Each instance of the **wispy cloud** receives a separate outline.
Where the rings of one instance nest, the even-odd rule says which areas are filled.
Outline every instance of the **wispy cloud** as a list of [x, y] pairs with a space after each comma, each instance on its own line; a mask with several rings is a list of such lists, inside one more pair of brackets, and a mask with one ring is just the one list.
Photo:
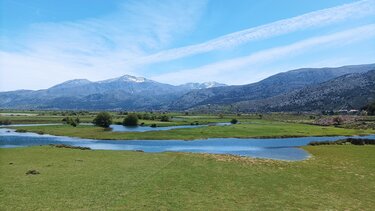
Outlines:
[[[375, 24], [368, 25], [327, 35], [315, 37], [304, 40], [288, 45], [260, 51], [247, 56], [218, 62], [192, 69], [186, 69], [165, 74], [154, 77], [153, 79], [165, 82], [174, 83], [176, 84], [185, 82], [186, 78], [190, 80], [204, 82], [207, 78], [214, 80], [225, 82], [234, 78], [238, 78], [245, 79], [241, 82], [250, 83], [249, 79], [256, 77], [257, 74], [266, 75], [260, 71], [254, 72], [252, 71], [240, 72], [245, 69], [249, 70], [252, 65], [258, 65], [264, 63], [269, 63], [306, 52], [313, 48], [317, 48], [321, 49], [330, 47], [334, 47], [351, 44], [352, 43], [375, 37]], [[265, 74], [272, 74], [271, 71]]]
[[[93, 80], [98, 80], [117, 76], [125, 73], [139, 75], [139, 69], [145, 68], [148, 72], [152, 72], [151, 64], [174, 60], [221, 49], [239, 46], [252, 41], [265, 39], [276, 36], [339, 23], [374, 14], [375, 8], [375, 0], [364, 0], [314, 12], [229, 34], [206, 42], [178, 48], [173, 48], [173, 42], [193, 31], [206, 6], [206, 0], [194, 1], [176, 1], [172, 0], [158, 1], [135, 1], [128, 1], [113, 13], [105, 16], [69, 22], [58, 22], [40, 23], [32, 25], [17, 37], [0, 37], [0, 90], [9, 90], [23, 88], [35, 89], [46, 88], [60, 82], [75, 78], [87, 78]], [[229, 69], [239, 68], [251, 64], [251, 61], [258, 61], [267, 60], [267, 56], [274, 54], [282, 56], [280, 52], [296, 52], [302, 48], [294, 47], [284, 47], [255, 53], [248, 57], [216, 63], [193, 69], [188, 69], [176, 72], [172, 69], [173, 73], [165, 74], [154, 78], [167, 82], [172, 82], [202, 81], [197, 75], [209, 77], [221, 74]], [[309, 47], [314, 44], [304, 44]], [[366, 35], [359, 34], [359, 38]], [[308, 41], [302, 41], [300, 45]]]
[[[11, 38], [5, 37], [0, 37], [0, 90], [7, 90], [14, 89], [21, 84], [29, 88], [44, 88], [74, 77], [85, 77], [95, 80], [111, 77], [126, 73], [135, 74], [133, 65], [123, 60], [143, 56], [148, 52], [154, 52], [166, 47], [172, 42], [192, 30], [199, 19], [205, 7], [206, 1], [181, 1], [165, 0], [163, 1], [128, 1], [116, 11], [105, 16], [70, 22], [49, 22], [33, 24], [19, 36]], [[50, 78], [43, 83], [35, 83], [40, 81], [43, 75]]]
[[135, 62], [144, 64], [149, 63], [159, 62], [172, 60], [197, 54], [211, 51], [229, 47], [234, 47], [251, 41], [269, 38], [272, 37], [310, 28], [328, 25], [349, 19], [359, 18], [370, 14], [374, 14], [375, 10], [375, 0], [363, 0], [357, 2], [312, 12], [295, 17], [274, 22], [264, 25], [229, 34], [206, 42], [194, 45], [162, 51], [155, 54], [149, 55], [141, 58], [137, 58]]

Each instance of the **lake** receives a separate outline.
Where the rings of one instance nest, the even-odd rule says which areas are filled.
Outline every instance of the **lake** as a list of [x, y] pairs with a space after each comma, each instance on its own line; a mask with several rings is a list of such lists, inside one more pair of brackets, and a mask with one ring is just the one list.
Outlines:
[[[0, 148], [10, 148], [54, 144], [65, 144], [75, 146], [89, 147], [95, 150], [141, 150], [152, 153], [172, 151], [170, 152], [185, 152], [202, 153], [225, 154], [282, 160], [296, 161], [305, 159], [309, 157], [308, 153], [302, 149], [297, 147], [306, 145], [312, 141], [333, 141], [345, 138], [345, 136], [325, 137], [312, 137], [290, 138], [245, 139], [229, 138], [216, 138], [197, 140], [192, 141], [176, 140], [118, 140], [114, 141], [110, 140], [95, 140], [70, 137], [47, 135], [41, 135], [33, 133], [17, 133], [10, 129], [0, 128]], [[361, 138], [375, 139], [375, 135], [363, 136]]]

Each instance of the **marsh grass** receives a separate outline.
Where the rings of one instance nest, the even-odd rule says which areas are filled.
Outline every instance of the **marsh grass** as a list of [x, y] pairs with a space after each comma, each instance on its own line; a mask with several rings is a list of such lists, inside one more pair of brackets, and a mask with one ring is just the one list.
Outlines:
[[359, 129], [347, 129], [329, 126], [318, 126], [305, 124], [278, 122], [279, 121], [259, 120], [250, 122], [246, 122], [239, 124], [227, 126], [214, 126], [183, 129], [178, 129], [166, 131], [132, 132], [110, 132], [98, 127], [84, 125], [80, 125], [75, 128], [64, 125], [16, 127], [19, 130], [24, 130], [32, 132], [41, 132], [47, 134], [62, 136], [68, 136], [95, 139], [120, 140], [159, 140], [170, 139], [187, 140], [213, 138], [261, 138], [284, 137], [322, 136], [333, 136], [344, 135], [342, 136], [359, 135], [374, 134], [375, 131], [370, 129], [365, 130]]
[[[196, 210], [374, 210], [375, 202], [372, 197], [375, 193], [374, 168], [375, 170], [375, 146], [333, 145], [331, 146], [311, 146], [305, 147], [312, 155], [311, 159], [295, 162], [272, 161], [239, 157], [185, 153], [144, 153], [125, 151], [72, 150], [63, 148], [43, 147], [0, 149], [0, 207], [4, 210]], [[24, 172], [34, 169], [42, 173], [36, 176], [27, 176]]]

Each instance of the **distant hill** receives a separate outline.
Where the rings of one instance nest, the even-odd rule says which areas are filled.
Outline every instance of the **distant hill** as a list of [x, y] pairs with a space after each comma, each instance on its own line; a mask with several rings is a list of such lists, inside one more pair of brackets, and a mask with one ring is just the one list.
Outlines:
[[48, 89], [35, 91], [27, 90], [4, 92], [0, 92], [0, 108], [27, 109], [118, 109], [141, 110], [154, 110], [167, 109], [167, 105], [172, 101], [192, 90], [197, 89], [204, 89], [208, 87], [224, 86], [216, 82], [194, 83], [176, 86], [161, 83], [141, 77], [137, 77], [128, 75], [112, 79], [94, 82], [84, 79], [71, 80], [54, 86]]
[[171, 103], [170, 108], [175, 110], [184, 109], [188, 109], [200, 106], [209, 105], [226, 105], [233, 104], [238, 102], [254, 100], [266, 99], [271, 97], [301, 89], [307, 86], [318, 84], [347, 74], [356, 73], [363, 73], [375, 69], [375, 64], [370, 64], [366, 65], [356, 65], [333, 68], [306, 68], [288, 71], [274, 75], [256, 83], [238, 86], [230, 86], [199, 90], [194, 90], [187, 93], [172, 103]]
[[325, 82], [308, 86], [298, 90], [263, 99], [238, 102], [230, 105], [220, 106], [211, 105], [199, 106], [194, 109], [204, 111], [209, 107], [218, 111], [247, 112], [270, 112], [293, 111], [297, 112], [302, 111], [321, 111], [325, 110], [358, 109], [371, 102], [375, 101], [375, 69], [364, 73], [354, 73], [341, 76]]

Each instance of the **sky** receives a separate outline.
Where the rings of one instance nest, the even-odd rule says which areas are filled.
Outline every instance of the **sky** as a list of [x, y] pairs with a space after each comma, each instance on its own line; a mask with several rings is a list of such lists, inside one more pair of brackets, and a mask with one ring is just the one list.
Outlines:
[[27, 89], [35, 90], [44, 89], [65, 81], [75, 79], [86, 79], [96, 81], [119, 77], [125, 74], [144, 77], [164, 83], [177, 85], [189, 82], [215, 81], [232, 85], [253, 83], [280, 72], [306, 67], [334, 67], [346, 65], [375, 63], [375, 0], [261, 0], [178, 0], [63, 0], [0, 0], [0, 91]]

